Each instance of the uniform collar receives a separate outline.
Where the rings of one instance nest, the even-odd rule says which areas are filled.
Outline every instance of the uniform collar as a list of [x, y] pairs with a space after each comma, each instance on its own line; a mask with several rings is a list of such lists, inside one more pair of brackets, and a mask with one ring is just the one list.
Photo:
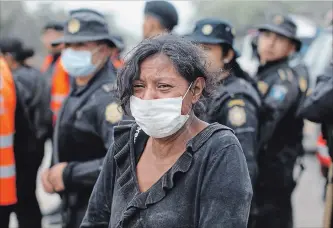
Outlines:
[[268, 62], [266, 64], [262, 65], [260, 65], [258, 69], [258, 73], [260, 73], [269, 68], [274, 67], [272, 66], [277, 66], [286, 62], [287, 62], [289, 57], [284, 57], [286, 58], [283, 58], [279, 60]]

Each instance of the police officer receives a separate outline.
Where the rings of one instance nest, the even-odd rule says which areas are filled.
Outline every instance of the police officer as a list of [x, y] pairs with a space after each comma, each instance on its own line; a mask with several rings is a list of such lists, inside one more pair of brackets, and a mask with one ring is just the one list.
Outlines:
[[[306, 99], [300, 110], [300, 116], [315, 122], [322, 124], [322, 129], [323, 135], [326, 140], [330, 156], [333, 158], [333, 55], [331, 61], [324, 71], [322, 75], [319, 76], [317, 80], [317, 84], [314, 90]], [[327, 191], [326, 200], [327, 201], [326, 205], [324, 225], [325, 228], [329, 228], [333, 227], [333, 165], [331, 165], [330, 171], [328, 177]], [[333, 28], [328, 28], [331, 30]]]
[[46, 24], [45, 25], [42, 30], [41, 39], [42, 43], [46, 50], [47, 50], [48, 54], [45, 59], [43, 64], [41, 70], [47, 77], [50, 80], [54, 72], [55, 65], [61, 54], [61, 51], [64, 47], [62, 43], [60, 43], [57, 45], [52, 45], [52, 41], [53, 42], [63, 36], [64, 24], [63, 22], [55, 21], [51, 21]]
[[17, 121], [16, 126], [16, 130], [20, 133], [16, 135], [15, 142], [16, 172], [17, 170], [17, 188], [18, 202], [15, 209], [20, 227], [41, 227], [41, 214], [38, 202], [36, 196], [36, 180], [38, 169], [42, 161], [44, 149], [41, 149], [38, 142], [44, 137], [47, 132], [48, 114], [49, 107], [47, 98], [48, 90], [46, 81], [39, 70], [33, 68], [25, 63], [27, 59], [33, 56], [34, 51], [24, 47], [20, 40], [13, 38], [5, 38], [0, 40], [0, 46], [7, 63], [13, 74], [16, 87], [19, 92], [21, 105], [19, 106], [28, 120]]
[[300, 132], [302, 130], [298, 124], [296, 114], [298, 108], [300, 96], [298, 77], [289, 65], [288, 58], [294, 51], [296, 47], [300, 48], [301, 43], [296, 37], [296, 25], [287, 17], [280, 15], [275, 15], [265, 24], [258, 27], [260, 33], [258, 39], [258, 52], [260, 63], [256, 77], [257, 81], [257, 85], [262, 97], [263, 114], [261, 119], [260, 144], [259, 158], [258, 162], [259, 168], [259, 175], [255, 191], [256, 197], [256, 201], [259, 211], [259, 216], [257, 217], [255, 227], [285, 228], [292, 227], [292, 214], [291, 195], [296, 184], [293, 178], [293, 171], [296, 160], [299, 154], [299, 144], [301, 143]]
[[51, 167], [42, 173], [42, 181], [45, 191], [51, 193], [57, 192], [61, 194], [63, 209], [63, 226], [72, 228], [79, 227], [85, 212], [91, 192], [96, 181], [105, 155], [112, 141], [113, 126], [122, 119], [122, 114], [116, 103], [114, 97], [116, 78], [110, 58], [110, 47], [114, 45], [114, 41], [109, 33], [107, 22], [102, 15], [95, 11], [84, 9], [79, 9], [71, 12], [70, 18], [67, 22], [64, 31], [64, 37], [54, 43], [65, 43], [65, 48], [61, 56], [61, 64], [74, 81], [71, 92], [63, 104], [56, 121], [53, 142], [53, 159]]
[[260, 97], [257, 91], [249, 81], [249, 77], [240, 67], [236, 61], [237, 53], [233, 47], [233, 43], [235, 32], [234, 28], [230, 24], [218, 19], [204, 19], [197, 22], [194, 31], [187, 37], [197, 43], [201, 44], [208, 57], [210, 71], [216, 74], [217, 80], [219, 84], [216, 95], [209, 102], [206, 113], [208, 114], [207, 119], [208, 122], [218, 122], [234, 129], [235, 133], [241, 144], [246, 157], [250, 175], [253, 185], [255, 183], [257, 168], [256, 162], [258, 133], [259, 122], [258, 122], [260, 102]]
[[143, 35], [145, 39], [154, 36], [167, 32], [172, 32], [174, 28], [178, 23], [178, 15], [177, 11], [174, 6], [170, 3], [166, 1], [162, 1], [158, 0], [159, 1], [150, 1], [146, 3], [144, 10], [144, 14]]

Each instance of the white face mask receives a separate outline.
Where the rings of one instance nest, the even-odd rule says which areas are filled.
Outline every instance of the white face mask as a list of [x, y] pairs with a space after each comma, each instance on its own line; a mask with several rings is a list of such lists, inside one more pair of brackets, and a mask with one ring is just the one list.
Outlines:
[[146, 134], [154, 138], [163, 138], [172, 135], [181, 129], [189, 118], [189, 115], [182, 115], [181, 112], [182, 106], [182, 102], [192, 85], [192, 82], [187, 91], [183, 97], [169, 98], [158, 99], [150, 100], [143, 100], [134, 96], [131, 96], [130, 101], [130, 106], [131, 112], [137, 123]]

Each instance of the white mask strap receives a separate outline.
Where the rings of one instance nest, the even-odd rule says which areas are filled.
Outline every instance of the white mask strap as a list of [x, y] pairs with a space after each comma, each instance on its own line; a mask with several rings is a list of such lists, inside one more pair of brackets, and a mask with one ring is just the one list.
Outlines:
[[193, 81], [188, 88], [185, 94], [184, 93], [183, 100], [185, 98], [193, 83]]

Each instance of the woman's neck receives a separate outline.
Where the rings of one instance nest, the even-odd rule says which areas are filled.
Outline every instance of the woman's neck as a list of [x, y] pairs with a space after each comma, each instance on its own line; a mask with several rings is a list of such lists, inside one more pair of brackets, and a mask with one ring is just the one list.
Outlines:
[[208, 124], [200, 120], [192, 114], [184, 126], [175, 134], [169, 137], [161, 139], [151, 138], [149, 139], [148, 143], [151, 143], [152, 153], [157, 160], [164, 159], [169, 157], [173, 157], [183, 153], [186, 149], [187, 142], [205, 128]]

